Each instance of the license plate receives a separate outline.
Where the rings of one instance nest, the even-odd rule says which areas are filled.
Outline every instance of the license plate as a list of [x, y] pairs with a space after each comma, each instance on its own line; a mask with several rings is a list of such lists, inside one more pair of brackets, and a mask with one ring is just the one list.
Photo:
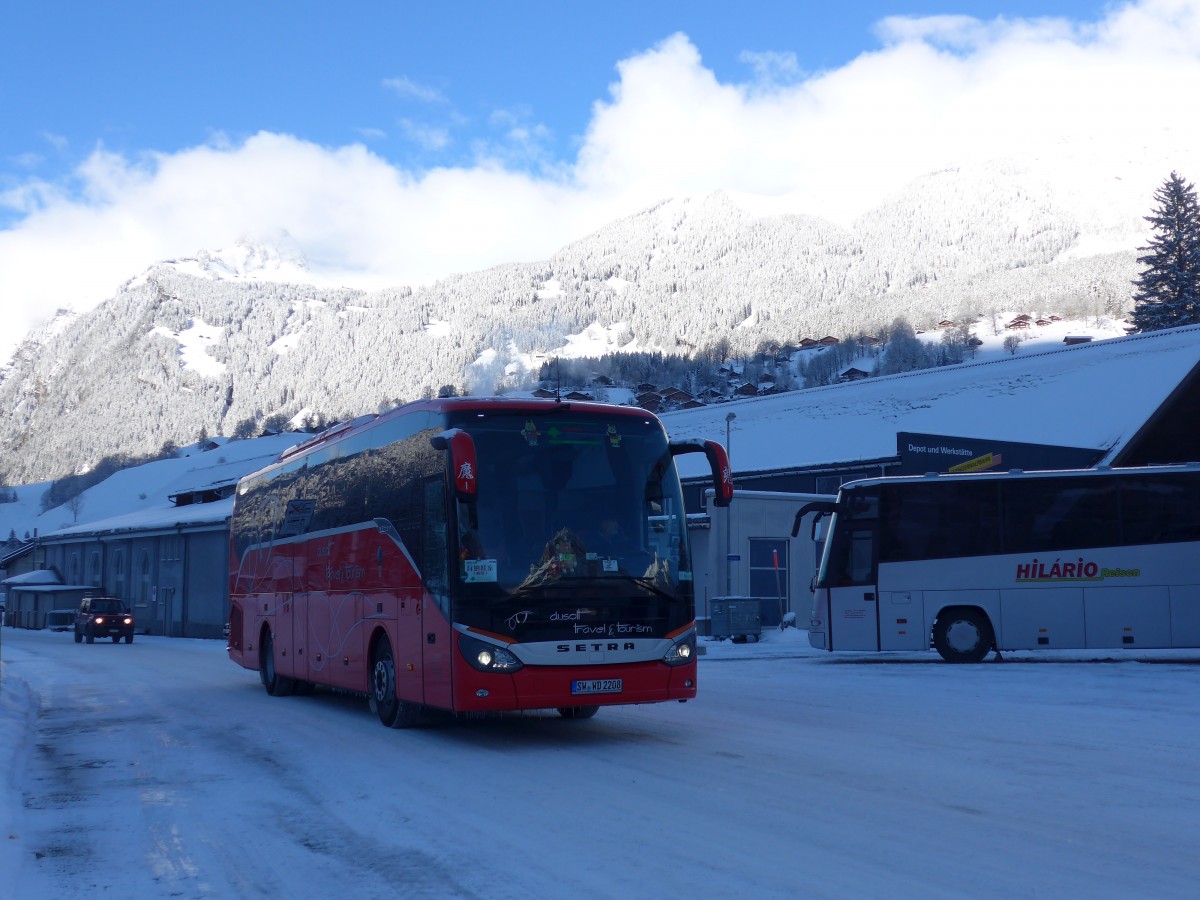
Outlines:
[[576, 680], [572, 682], [571, 690], [573, 694], [619, 693], [623, 690], [622, 679], [597, 679], [593, 680]]

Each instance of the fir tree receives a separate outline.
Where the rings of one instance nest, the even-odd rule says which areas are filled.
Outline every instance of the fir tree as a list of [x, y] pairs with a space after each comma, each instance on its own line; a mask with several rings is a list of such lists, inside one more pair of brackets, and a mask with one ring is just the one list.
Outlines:
[[1144, 332], [1200, 322], [1200, 211], [1194, 186], [1173, 172], [1155, 194], [1158, 205], [1153, 214], [1144, 218], [1153, 226], [1154, 233], [1148, 246], [1138, 248], [1146, 253], [1138, 257], [1138, 262], [1146, 266], [1140, 277], [1133, 281], [1135, 307], [1131, 314], [1132, 330]]

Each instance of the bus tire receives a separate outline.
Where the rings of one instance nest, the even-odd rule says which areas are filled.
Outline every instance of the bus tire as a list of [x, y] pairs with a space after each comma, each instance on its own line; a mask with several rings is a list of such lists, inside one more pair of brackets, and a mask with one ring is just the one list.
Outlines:
[[953, 663], [977, 663], [985, 658], [994, 645], [994, 632], [986, 615], [978, 609], [969, 607], [959, 607], [944, 610], [939, 614], [933, 630], [933, 646], [945, 661]]
[[577, 720], [588, 719], [596, 715], [599, 709], [597, 705], [592, 706], [570, 707], [562, 707], [557, 710], [560, 716], [566, 719], [572, 719]]
[[410, 728], [418, 723], [421, 711], [418, 705], [399, 699], [396, 693], [395, 661], [387, 635], [381, 635], [375, 645], [372, 655], [371, 664], [370, 707], [378, 716], [384, 726], [394, 728]]
[[259, 666], [260, 680], [269, 695], [274, 696], [287, 696], [293, 693], [295, 684], [293, 679], [279, 674], [276, 669], [273, 648], [273, 638], [269, 628], [264, 628], [260, 642], [259, 655]]

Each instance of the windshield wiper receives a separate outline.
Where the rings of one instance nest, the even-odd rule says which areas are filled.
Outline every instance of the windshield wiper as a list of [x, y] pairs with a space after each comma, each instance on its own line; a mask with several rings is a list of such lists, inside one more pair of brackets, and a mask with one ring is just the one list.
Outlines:
[[661, 587], [652, 579], [645, 576], [639, 576], [628, 574], [619, 573], [616, 575], [608, 575], [607, 578], [632, 582], [654, 594], [669, 600], [673, 600], [677, 599], [676, 595]]

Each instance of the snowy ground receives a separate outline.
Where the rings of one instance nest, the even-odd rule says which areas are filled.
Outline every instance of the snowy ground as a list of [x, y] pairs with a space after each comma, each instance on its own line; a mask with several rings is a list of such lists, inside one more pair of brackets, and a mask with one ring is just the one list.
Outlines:
[[804, 633], [768, 631], [761, 643], [704, 642], [699, 699], [690, 703], [607, 709], [584, 723], [537, 715], [454, 721], [406, 732], [384, 730], [359, 699], [322, 693], [310, 698], [270, 698], [251, 673], [226, 661], [221, 643], [139, 636], [133, 645], [76, 645], [69, 634], [4, 629], [0, 649], [0, 741], [9, 774], [0, 811], [0, 895], [7, 897], [659, 897], [890, 896], [1193, 897], [1200, 872], [1200, 774], [1194, 759], [1200, 740], [1200, 651], [1013, 654], [1003, 663], [951, 667], [925, 654], [831, 655], [809, 649]]

